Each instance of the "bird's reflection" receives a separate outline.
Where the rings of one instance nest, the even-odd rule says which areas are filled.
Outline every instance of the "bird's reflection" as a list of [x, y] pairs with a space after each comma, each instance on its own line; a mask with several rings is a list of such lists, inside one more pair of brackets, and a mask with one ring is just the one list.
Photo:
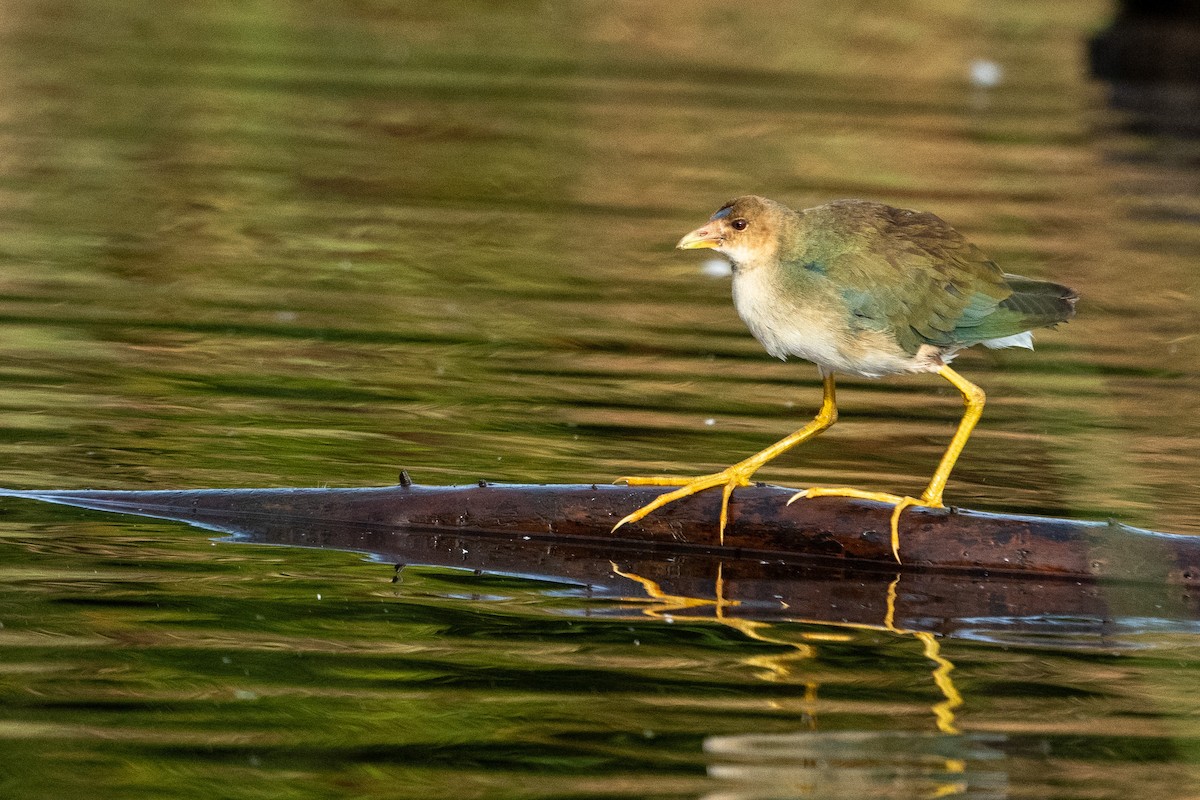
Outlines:
[[[1003, 737], [964, 736], [959, 729], [955, 713], [965, 702], [953, 679], [954, 664], [943, 652], [941, 639], [932, 632], [906, 629], [895, 624], [899, 573], [885, 587], [882, 619], [876, 624], [857, 622], [835, 625], [794, 616], [788, 623], [817, 623], [824, 630], [806, 630], [793, 639], [779, 622], [745, 618], [732, 612], [740, 602], [727, 596], [723, 565], [718, 565], [711, 598], [673, 594], [656, 581], [610, 562], [613, 573], [638, 585], [647, 597], [640, 613], [651, 618], [668, 619], [706, 609], [716, 623], [735, 629], [750, 639], [787, 648], [781, 654], [749, 656], [741, 661], [763, 681], [804, 684], [804, 693], [794, 711], [798, 730], [792, 734], [750, 734], [708, 737], [703, 748], [711, 758], [709, 771], [712, 777], [737, 783], [747, 790], [737, 797], [775, 797], [779, 791], [826, 797], [889, 796], [902, 787], [904, 796], [946, 797], [967, 793], [981, 797], [1005, 797], [1006, 775], [994, 767], [1004, 753], [992, 746]], [[818, 721], [819, 683], [804, 666], [815, 661], [822, 643], [845, 643], [853, 637], [837, 628], [881, 631], [919, 641], [925, 658], [933, 665], [929, 675], [941, 698], [930, 706], [932, 729], [927, 731], [822, 731]], [[990, 768], [982, 771], [972, 763], [987, 760]]]
[[[662, 618], [699, 608], [710, 608], [715, 621], [739, 631], [748, 638], [789, 648], [783, 654], [766, 656], [758, 655], [746, 659], [743, 663], [760, 671], [759, 677], [768, 681], [788, 681], [796, 679], [797, 667], [814, 658], [820, 641], [847, 641], [850, 637], [833, 633], [807, 631], [800, 634], [802, 642], [787, 638], [776, 623], [731, 615], [729, 610], [738, 606], [740, 601], [726, 597], [723, 564], [718, 565], [712, 598], [692, 597], [669, 593], [655, 580], [621, 568], [616, 562], [611, 562], [614, 574], [639, 584], [651, 601], [640, 610], [647, 617]], [[963, 705], [963, 698], [955, 686], [951, 674], [955, 665], [943, 654], [939, 638], [931, 632], [904, 629], [895, 625], [897, 588], [902, 576], [897, 575], [886, 587], [883, 617], [878, 624], [846, 622], [832, 627], [877, 630], [914, 638], [922, 644], [924, 655], [934, 666], [931, 672], [931, 679], [943, 698], [930, 707], [938, 730], [945, 733], [958, 733], [955, 721], [955, 710]], [[830, 626], [828, 621], [793, 617], [789, 622]], [[815, 699], [817, 684], [812, 681], [804, 681], [810, 695]]]

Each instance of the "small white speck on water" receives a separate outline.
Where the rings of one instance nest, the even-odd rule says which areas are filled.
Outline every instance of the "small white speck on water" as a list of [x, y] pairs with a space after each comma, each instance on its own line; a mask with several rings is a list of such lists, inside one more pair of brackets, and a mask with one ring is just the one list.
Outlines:
[[976, 59], [970, 63], [970, 78], [972, 85], [982, 88], [993, 88], [999, 85], [1003, 79], [1003, 69], [997, 62], [986, 59]]
[[722, 278], [732, 276], [732, 264], [727, 259], [721, 258], [710, 258], [703, 261], [700, 266], [701, 273], [706, 277], [717, 278]]
[[321, 593], [317, 593], [316, 597], [318, 601], [322, 599], [322, 597]]
[[716, 422], [715, 418], [710, 418], [706, 419], [704, 424], [707, 426], [712, 426], [716, 424]]
[[640, 646], [640, 640], [636, 639], [632, 641], [635, 646]]

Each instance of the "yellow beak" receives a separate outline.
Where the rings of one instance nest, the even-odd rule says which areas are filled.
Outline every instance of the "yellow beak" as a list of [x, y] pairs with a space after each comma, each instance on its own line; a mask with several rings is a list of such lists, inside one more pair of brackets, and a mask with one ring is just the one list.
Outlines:
[[690, 249], [715, 248], [720, 245], [722, 238], [715, 224], [711, 223], [686, 234], [675, 246], [679, 249]]

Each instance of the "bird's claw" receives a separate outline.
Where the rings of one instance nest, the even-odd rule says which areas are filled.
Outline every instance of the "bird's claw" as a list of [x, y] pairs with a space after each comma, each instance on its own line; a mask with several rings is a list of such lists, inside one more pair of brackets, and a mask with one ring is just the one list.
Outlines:
[[890, 520], [890, 540], [892, 551], [897, 563], [902, 563], [899, 553], [900, 541], [898, 527], [900, 516], [904, 509], [913, 506], [936, 508], [944, 507], [940, 502], [932, 502], [927, 499], [847, 488], [811, 487], [798, 492], [787, 501], [788, 506], [798, 499], [828, 496], [847, 497], [870, 500], [894, 505]]
[[671, 476], [637, 477], [619, 477], [615, 482], [631, 486], [652, 485], [679, 486], [679, 488], [661, 495], [654, 500], [622, 518], [612, 529], [614, 532], [625, 524], [637, 522], [652, 512], [672, 502], [713, 487], [723, 486], [723, 490], [719, 526], [719, 541], [723, 544], [724, 532], [728, 519], [728, 504], [734, 488], [749, 486], [752, 470], [739, 470], [736, 465], [720, 472], [694, 478], [683, 478]]

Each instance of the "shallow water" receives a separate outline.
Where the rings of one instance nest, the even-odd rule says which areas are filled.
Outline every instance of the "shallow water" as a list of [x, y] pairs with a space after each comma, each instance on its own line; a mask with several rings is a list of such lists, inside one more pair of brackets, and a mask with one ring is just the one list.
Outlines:
[[[965, 353], [955, 365], [989, 392], [989, 408], [948, 488], [948, 501], [974, 508], [1120, 521], [1159, 530], [1200, 535], [1200, 317], [1200, 144], [1135, 131], [1084, 72], [1083, 41], [1110, 13], [1107, 3], [926, 4], [914, 9], [831, 3], [686, 3], [229, 5], [17, 0], [0, 12], [0, 485], [16, 487], [360, 486], [391, 483], [403, 466], [422, 484], [477, 481], [595, 482], [625, 474], [710, 472], [762, 447], [808, 420], [820, 400], [815, 368], [768, 358], [733, 313], [727, 280], [672, 244], [730, 196], [752, 190], [802, 207], [850, 195], [937, 211], [1011, 271], [1059, 280], [1082, 291], [1077, 321], [1038, 335], [1036, 352]], [[597, 597], [576, 586], [415, 566], [401, 573], [353, 554], [224, 542], [182, 525], [5, 501], [0, 506], [0, 794], [23, 797], [364, 796], [558, 797], [1007, 796], [1056, 797], [1195, 796], [1200, 762], [1200, 638], [1162, 620], [1054, 620], [1037, 635], [997, 634], [995, 621], [946, 637], [782, 618], [757, 627], [675, 607], [630, 578], [624, 597]], [[935, 377], [841, 382], [841, 423], [760, 473], [764, 481], [920, 490], [949, 435], [961, 402]], [[1000, 64], [999, 86], [972, 86], [972, 62]]]

